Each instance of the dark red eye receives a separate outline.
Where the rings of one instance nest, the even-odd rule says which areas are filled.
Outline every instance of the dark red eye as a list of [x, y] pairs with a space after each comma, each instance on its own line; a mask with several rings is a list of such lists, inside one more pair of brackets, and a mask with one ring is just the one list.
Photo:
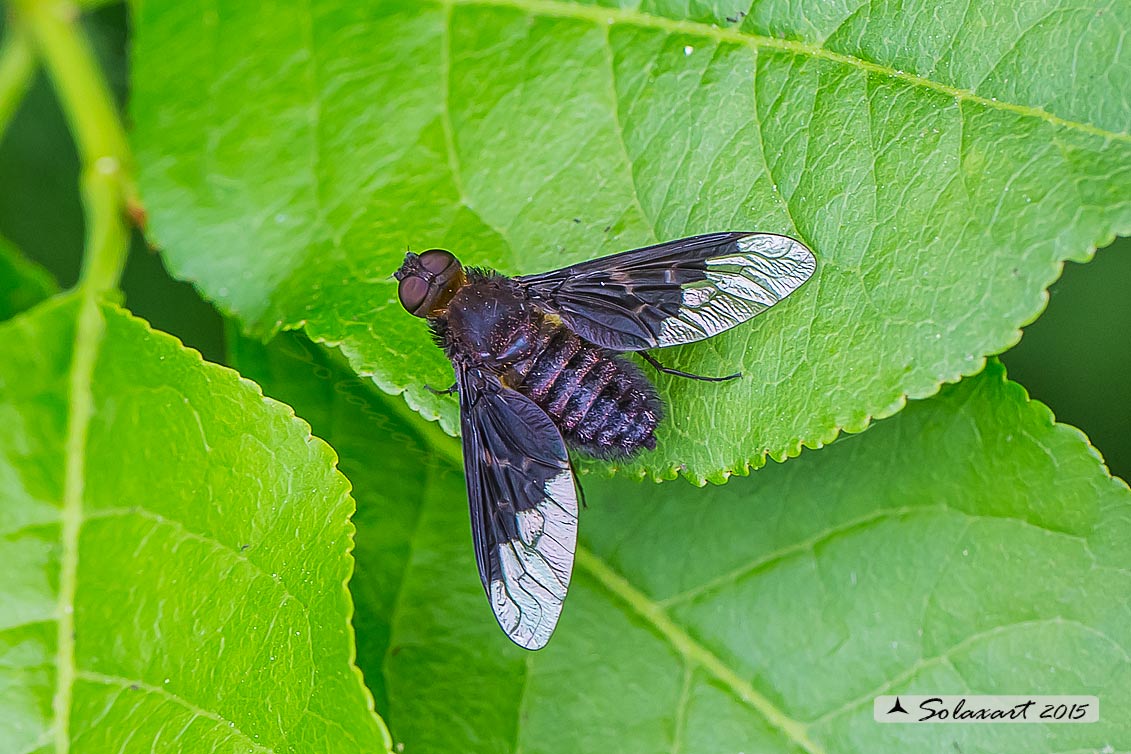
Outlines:
[[448, 251], [440, 249], [434, 249], [423, 252], [420, 256], [419, 261], [422, 267], [435, 275], [439, 274], [456, 262], [455, 257]]
[[420, 316], [417, 310], [423, 303], [429, 291], [429, 285], [422, 278], [415, 276], [408, 276], [399, 281], [398, 293], [401, 304], [410, 313]]

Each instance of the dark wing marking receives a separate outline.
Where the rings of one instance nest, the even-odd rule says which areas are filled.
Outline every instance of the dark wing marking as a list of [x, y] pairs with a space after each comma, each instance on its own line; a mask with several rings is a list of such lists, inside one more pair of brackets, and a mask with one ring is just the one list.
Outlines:
[[815, 270], [815, 258], [807, 247], [792, 238], [775, 234], [732, 232], [696, 236], [608, 256], [546, 273], [515, 278], [542, 307], [560, 317], [570, 329], [597, 345], [616, 351], [636, 351], [703, 340], [748, 320], [782, 300], [808, 280]]
[[515, 643], [527, 649], [538, 649], [546, 645], [558, 621], [570, 582], [576, 544], [578, 492], [563, 438], [549, 417], [530, 399], [501, 385], [497, 377], [472, 369], [458, 369], [465, 470], [475, 551], [481, 580], [500, 626]]

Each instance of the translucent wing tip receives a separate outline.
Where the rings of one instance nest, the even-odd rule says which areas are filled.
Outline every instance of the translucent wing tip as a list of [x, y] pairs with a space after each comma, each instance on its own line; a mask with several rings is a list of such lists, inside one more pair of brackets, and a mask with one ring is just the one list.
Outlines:
[[496, 566], [487, 590], [493, 611], [501, 628], [515, 644], [529, 650], [541, 649], [547, 644], [555, 630], [569, 589], [574, 561], [577, 535], [577, 486], [562, 445], [561, 472], [545, 480], [531, 506], [509, 514], [515, 518], [501, 528], [510, 535], [499, 539], [493, 553]]
[[778, 291], [781, 296], [787, 295], [798, 288], [812, 276], [816, 269], [816, 258], [812, 251], [803, 243], [791, 237], [777, 234], [757, 233], [749, 233], [735, 242], [740, 254], [749, 254], [761, 259], [767, 267], [767, 271], [778, 283]]
[[676, 345], [706, 339], [742, 323], [775, 305], [803, 285], [815, 272], [816, 258], [805, 245], [790, 237], [775, 234], [749, 233], [730, 239], [722, 245], [717, 254], [705, 258], [705, 279], [692, 281], [682, 286], [679, 311], [660, 322], [656, 343], [660, 346]]

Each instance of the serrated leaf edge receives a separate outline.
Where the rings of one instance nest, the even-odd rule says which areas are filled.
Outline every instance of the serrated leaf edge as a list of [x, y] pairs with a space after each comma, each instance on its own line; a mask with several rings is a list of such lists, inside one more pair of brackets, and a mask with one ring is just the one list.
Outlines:
[[61, 754], [70, 750], [69, 721], [73, 682], [81, 673], [75, 665], [73, 616], [78, 564], [78, 538], [83, 521], [83, 498], [87, 433], [93, 409], [92, 382], [108, 315], [122, 316], [157, 340], [164, 340], [195, 359], [222, 380], [228, 380], [239, 389], [252, 391], [260, 400], [268, 412], [298, 425], [303, 433], [303, 441], [328, 459], [342, 486], [341, 494], [354, 506], [345, 522], [347, 545], [344, 554], [349, 565], [340, 586], [345, 602], [346, 632], [349, 638], [348, 662], [361, 690], [368, 711], [381, 732], [386, 752], [391, 752], [393, 743], [388, 727], [376, 711], [374, 698], [357, 663], [357, 645], [352, 623], [356, 608], [348, 587], [356, 566], [354, 555], [356, 529], [351, 519], [357, 505], [351, 494], [352, 484], [338, 468], [338, 456], [333, 447], [314, 434], [311, 426], [287, 404], [265, 395], [260, 385], [227, 366], [206, 361], [199, 351], [186, 345], [176, 336], [154, 329], [150, 323], [114, 303], [99, 302], [92, 297], [70, 291], [53, 297], [15, 316], [0, 327], [18, 327], [45, 311], [64, 307], [77, 298], [79, 308], [68, 383], [68, 424], [65, 440], [65, 463], [64, 498], [60, 516], [61, 532], [60, 579], [56, 615], [58, 626], [56, 664], [58, 674], [53, 698], [55, 750]]
[[[628, 8], [578, 5], [557, 0], [429, 0], [429, 4], [444, 8], [449, 15], [456, 6], [509, 8], [538, 16], [581, 20], [605, 26], [620, 24], [694, 36], [759, 48], [776, 50], [851, 66], [872, 74], [884, 76], [980, 106], [1043, 120], [1053, 125], [1110, 140], [1131, 143], [1131, 135], [1064, 118], [1037, 107], [1013, 104], [997, 98], [986, 98], [969, 91], [806, 42], [752, 34], [693, 21], [669, 19]], [[800, 455], [803, 449], [817, 450], [837, 440], [842, 433], [855, 434], [865, 431], [875, 420], [890, 417], [904, 408], [909, 399], [918, 400], [935, 395], [943, 386], [982, 372], [989, 357], [1004, 352], [1021, 340], [1021, 328], [1038, 318], [1048, 303], [1048, 288], [1060, 277], [1065, 260], [1089, 261], [1098, 247], [1109, 245], [1117, 235], [1131, 234], [1130, 226], [1109, 230], [1077, 257], [1071, 253], [1053, 262], [1054, 273], [1038, 292], [1031, 314], [1020, 314], [1020, 323], [999, 346], [992, 345], [968, 366], [937, 377], [927, 390], [897, 392], [883, 407], [866, 410], [858, 422], [834, 425], [810, 438], [793, 435], [779, 454], [767, 449], [739, 461], [735, 468], [723, 468], [713, 473], [697, 474], [678, 464], [635, 471], [629, 478], [657, 482], [670, 481], [682, 476], [696, 486], [725, 484], [731, 476], [746, 476], [765, 465], [768, 458], [781, 463]], [[245, 333], [265, 342], [281, 330], [303, 328], [316, 343], [341, 349], [358, 375], [369, 378], [382, 392], [402, 396], [410, 408], [429, 421], [437, 421], [445, 433], [458, 437], [458, 429], [444, 414], [428, 410], [411, 386], [398, 386], [376, 370], [367, 367], [359, 351], [346, 340], [325, 335], [303, 318], [290, 323], [279, 320], [268, 326], [241, 320], [239, 310], [205, 291], [197, 279], [182, 274], [179, 266], [166, 256], [167, 263], [180, 279], [190, 282], [202, 296], [226, 315], [238, 320]], [[606, 466], [608, 475], [624, 474], [622, 469], [614, 464]], [[588, 463], [582, 473], [593, 473]]]

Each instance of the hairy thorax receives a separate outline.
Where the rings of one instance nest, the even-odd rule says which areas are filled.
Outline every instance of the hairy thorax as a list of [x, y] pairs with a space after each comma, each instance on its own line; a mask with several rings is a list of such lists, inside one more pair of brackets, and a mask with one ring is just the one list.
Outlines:
[[468, 282], [453, 297], [444, 315], [432, 321], [437, 340], [453, 361], [495, 373], [505, 384], [534, 400], [553, 420], [571, 446], [595, 457], [628, 457], [643, 449], [655, 448], [654, 432], [663, 414], [656, 390], [636, 365], [585, 340], [539, 309], [507, 278], [469, 271]]

